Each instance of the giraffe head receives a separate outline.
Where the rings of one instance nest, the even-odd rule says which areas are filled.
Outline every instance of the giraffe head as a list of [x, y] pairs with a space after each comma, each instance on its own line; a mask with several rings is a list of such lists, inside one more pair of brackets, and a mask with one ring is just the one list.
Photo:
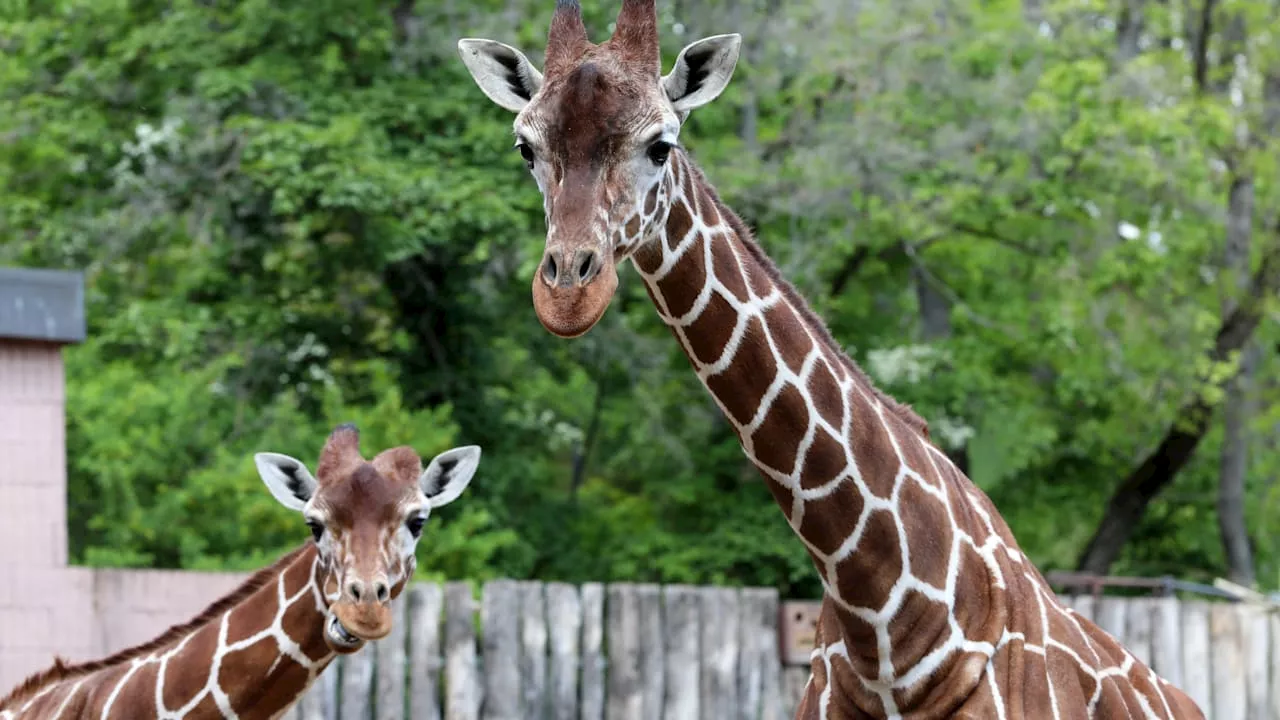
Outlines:
[[543, 326], [556, 335], [569, 338], [585, 333], [602, 317], [617, 287], [617, 263], [654, 238], [665, 222], [672, 171], [667, 161], [689, 112], [717, 97], [728, 84], [737, 62], [741, 36], [734, 34], [706, 37], [683, 48], [669, 74], [662, 76], [655, 0], [624, 0], [612, 38], [599, 45], [589, 42], [577, 0], [558, 0], [546, 44], [544, 71], [540, 71], [517, 49], [489, 39], [460, 39], [459, 54], [480, 88], [493, 102], [517, 114], [514, 124], [516, 144], [543, 195], [548, 228], [544, 255], [533, 279], [534, 308]]
[[379, 639], [390, 633], [392, 622], [390, 604], [413, 575], [416, 565], [415, 550], [430, 511], [453, 501], [463, 492], [477, 469], [481, 453], [478, 446], [455, 447], [436, 456], [423, 471], [420, 455], [406, 445], [386, 450], [366, 461], [359, 452], [356, 426], [347, 423], [336, 428], [325, 443], [314, 476], [301, 461], [278, 453], [259, 453], [254, 456], [258, 471], [273, 496], [284, 506], [301, 512], [313, 535], [320, 558], [319, 580], [327, 609], [324, 638], [334, 652], [349, 653], [359, 650], [366, 641]]

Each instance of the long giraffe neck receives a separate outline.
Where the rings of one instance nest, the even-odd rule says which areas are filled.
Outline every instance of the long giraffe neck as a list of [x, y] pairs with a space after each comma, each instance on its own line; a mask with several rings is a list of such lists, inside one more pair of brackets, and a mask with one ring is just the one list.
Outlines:
[[0, 720], [76, 718], [128, 719], [167, 718], [187, 720], [236, 717], [242, 720], [273, 719], [292, 704], [334, 657], [323, 638], [326, 604], [316, 549], [310, 542], [247, 580], [239, 589], [210, 606], [192, 622], [172, 628], [154, 641], [98, 661], [68, 668], [59, 662], [53, 669], [34, 677], [0, 703]]
[[[665, 231], [632, 256], [663, 321], [673, 330], [699, 377], [715, 399], [817, 567], [825, 587], [823, 642], [828, 651], [847, 655], [868, 704], [883, 710], [911, 699], [899, 691], [928, 675], [940, 682], [974, 682], [1004, 630], [1008, 609], [1002, 580], [1011, 559], [1022, 559], [1011, 535], [988, 500], [928, 441], [925, 423], [909, 409], [880, 392], [832, 340], [830, 334], [755, 243], [739, 219], [728, 210], [685, 155], [676, 152], [655, 206], [666, 207]], [[953, 651], [972, 646], [974, 653]]]
[[929, 441], [926, 424], [913, 412], [876, 389], [752, 239], [744, 224], [724, 205], [696, 167], [679, 150], [671, 155], [669, 172], [646, 199], [640, 216], [626, 224], [662, 228], [631, 255], [664, 322], [671, 328], [700, 378], [724, 413], [819, 572], [825, 589], [809, 679], [796, 716], [805, 720], [906, 717], [928, 720], [957, 717], [1034, 718], [1101, 717], [1204, 718], [1194, 703], [1093, 623], [1061, 605], [1040, 572], [1026, 559], [991, 501]]

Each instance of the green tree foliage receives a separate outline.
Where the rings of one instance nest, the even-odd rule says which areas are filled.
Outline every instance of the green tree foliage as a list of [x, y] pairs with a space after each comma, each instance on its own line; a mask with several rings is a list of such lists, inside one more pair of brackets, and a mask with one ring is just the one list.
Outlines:
[[[535, 0], [424, 3], [9, 0], [0, 12], [0, 262], [86, 271], [90, 341], [67, 351], [71, 548], [80, 563], [177, 567], [252, 567], [306, 537], [300, 521], [271, 502], [253, 471], [252, 452], [273, 450], [312, 460], [335, 423], [357, 421], [366, 453], [408, 442], [427, 457], [453, 444], [481, 443], [486, 457], [465, 498], [433, 518], [419, 566], [441, 576], [771, 584], [797, 596], [819, 591], [810, 562], [629, 271], [602, 325], [573, 343], [550, 338], [533, 317], [528, 290], [544, 233], [540, 196], [511, 147], [510, 116], [481, 97], [454, 54], [458, 36], [490, 36], [522, 46], [538, 59], [552, 3]], [[856, 359], [890, 392], [914, 405], [999, 506], [1032, 558], [1046, 569], [1074, 566], [1120, 481], [1158, 444], [1190, 397], [1204, 395], [1215, 414], [1198, 452], [1143, 514], [1114, 571], [1208, 579], [1226, 567], [1215, 519], [1221, 387], [1235, 360], [1209, 361], [1225, 298], [1239, 298], [1221, 259], [1231, 171], [1247, 165], [1255, 184], [1253, 266], [1277, 239], [1277, 154], [1268, 139], [1240, 141], [1240, 124], [1265, 125], [1278, 13], [1270, 0], [1235, 0], [1213, 8], [1204, 81], [1197, 86], [1200, 6], [1069, 1], [980, 3], [711, 0], [660, 4], [667, 58], [697, 36], [739, 30], [746, 44], [734, 83], [722, 99], [691, 117], [682, 139]], [[1280, 585], [1277, 327], [1274, 297], [1263, 303], [1246, 509], [1261, 585]], [[605, 35], [617, 3], [586, 3], [593, 35]], [[1237, 16], [1250, 27], [1243, 46], [1226, 31]]]

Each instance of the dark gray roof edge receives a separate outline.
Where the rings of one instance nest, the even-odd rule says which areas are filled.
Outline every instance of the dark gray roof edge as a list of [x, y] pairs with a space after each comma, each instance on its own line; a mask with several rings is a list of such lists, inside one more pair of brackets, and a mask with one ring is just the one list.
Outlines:
[[84, 307], [84, 284], [83, 273], [77, 271], [0, 267], [0, 338], [29, 339], [65, 343], [78, 343], [86, 338], [86, 323]]

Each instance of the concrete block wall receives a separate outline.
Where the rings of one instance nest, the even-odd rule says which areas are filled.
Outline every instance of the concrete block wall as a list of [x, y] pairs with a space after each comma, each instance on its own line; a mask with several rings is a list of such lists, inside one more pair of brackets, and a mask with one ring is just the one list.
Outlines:
[[225, 573], [182, 571], [97, 569], [93, 571], [93, 607], [96, 655], [103, 655], [148, 641], [172, 625], [187, 621], [214, 601], [236, 589], [250, 573]]
[[0, 559], [31, 566], [58, 567], [66, 565], [66, 496], [63, 364], [60, 345], [36, 341], [0, 340], [0, 506], [4, 513], [4, 522], [0, 524]]
[[59, 344], [21, 340], [0, 340], [0, 577], [5, 579], [0, 585], [0, 686], [9, 687], [27, 673], [48, 664], [51, 648], [82, 657], [96, 649], [86, 621], [91, 615], [91, 576], [88, 571], [67, 569], [63, 369]]

